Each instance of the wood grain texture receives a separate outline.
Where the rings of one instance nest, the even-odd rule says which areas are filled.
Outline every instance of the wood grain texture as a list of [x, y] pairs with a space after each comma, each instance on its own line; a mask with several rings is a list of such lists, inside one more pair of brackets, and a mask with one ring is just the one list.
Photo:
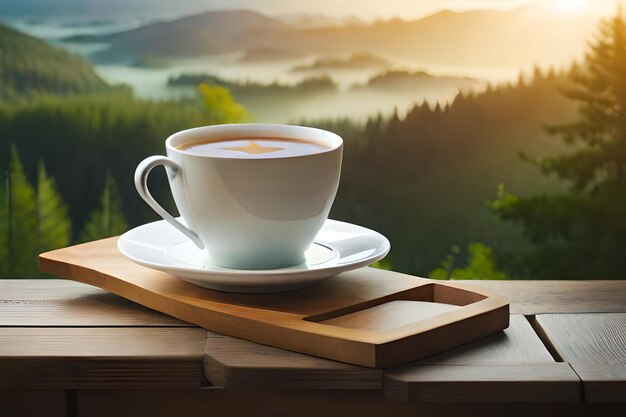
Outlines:
[[77, 405], [78, 417], [132, 417], [143, 416], [158, 417], [191, 416], [265, 417], [344, 417], [348, 416], [371, 417], [406, 417], [415, 416], [415, 406], [411, 404], [391, 404], [386, 401], [380, 391], [364, 390], [233, 390], [209, 388], [198, 390], [114, 390], [84, 390], [78, 391]]
[[20, 279], [8, 280], [0, 280], [0, 327], [7, 326], [153, 326], [195, 327], [195, 325], [181, 321], [170, 316], [152, 310], [96, 287], [72, 281], [56, 279]]
[[580, 400], [579, 380], [568, 365], [556, 363], [533, 330], [524, 316], [512, 314], [510, 327], [503, 332], [458, 348], [399, 367], [387, 370], [385, 374], [385, 395], [391, 401], [436, 402], [575, 402]]
[[519, 314], [512, 314], [510, 318], [510, 326], [504, 331], [457, 348], [453, 349], [428, 357], [407, 365], [407, 367], [427, 364], [440, 365], [510, 365], [533, 364], [554, 364], [554, 359], [539, 338], [526, 318]]
[[26, 417], [30, 416], [61, 417], [66, 417], [66, 392], [63, 390], [20, 390], [16, 389], [6, 390], [0, 389], [0, 417]]
[[[48, 323], [59, 326], [68, 325], [147, 325], [151, 326], [180, 325], [191, 325], [129, 301], [98, 288], [74, 281], [57, 279], [5, 279], [0, 281], [0, 325], [44, 325]], [[626, 281], [458, 281], [498, 292], [505, 296], [511, 303], [512, 313], [537, 314], [559, 311], [571, 313], [580, 312], [626, 312]], [[82, 315], [74, 314], [77, 307], [81, 308]], [[93, 310], [92, 314], [84, 310]]]
[[[111, 238], [66, 248], [40, 255], [40, 264], [42, 271], [97, 286], [146, 306], [221, 333], [287, 349], [369, 367], [388, 367], [444, 350], [496, 332], [508, 326], [508, 304], [504, 299], [488, 292], [464, 289], [463, 285], [439, 282], [371, 268], [364, 268], [332, 277], [315, 286], [300, 290], [277, 294], [242, 294], [222, 293], [195, 286], [170, 275], [134, 264], [119, 253], [116, 246], [117, 238]], [[458, 309], [409, 323], [402, 322], [384, 330], [356, 329], [320, 322], [394, 301], [426, 301], [460, 305]]]
[[420, 403], [429, 402], [580, 402], [579, 380], [568, 364], [560, 363], [545, 365], [536, 365], [526, 364], [518, 366], [508, 365], [453, 365], [443, 366], [431, 365], [417, 366], [405, 371], [400, 375], [392, 373], [385, 380], [385, 387], [387, 398], [393, 401], [403, 400]]
[[[333, 392], [318, 390], [213, 390], [211, 396], [202, 396], [208, 390], [173, 390], [166, 384], [143, 385], [134, 381], [133, 387], [147, 386], [155, 389], [112, 390], [104, 391], [90, 389], [103, 386], [120, 387], [124, 381], [112, 383], [108, 370], [102, 373], [101, 384], [89, 382], [89, 391], [78, 391], [79, 399], [84, 399], [83, 392], [93, 401], [81, 409], [89, 412], [78, 415], [130, 415], [137, 416], [150, 410], [154, 416], [204, 412], [210, 410], [229, 415], [280, 415], [294, 415], [293, 410], [298, 410], [299, 415], [334, 415], [345, 415], [350, 412], [366, 415], [479, 415], [483, 417], [491, 415], [524, 416], [559, 415], [578, 416], [623, 415], [624, 405], [601, 403], [573, 404], [561, 403], [498, 403], [498, 394], [486, 400], [491, 404], [462, 402], [450, 403], [451, 398], [435, 390], [433, 397], [441, 395], [440, 402], [400, 403], [385, 404], [378, 401], [372, 402], [368, 400], [376, 390], [359, 390], [358, 396], [353, 390], [344, 389]], [[454, 350], [426, 358], [406, 367], [414, 367], [420, 364], [461, 366], [468, 363], [477, 366], [497, 366], [498, 362], [505, 367], [515, 358], [522, 358], [523, 364], [543, 366], [546, 359], [546, 351], [541, 352], [536, 349], [538, 341], [528, 326], [524, 326], [524, 318], [514, 314], [511, 318], [511, 327], [505, 331]], [[18, 299], [69, 299], [73, 291], [77, 298], [84, 294], [85, 289], [103, 293], [100, 289], [69, 281], [51, 280], [35, 280], [36, 288], [20, 280], [9, 280], [10, 285], [19, 295]], [[594, 353], [594, 349], [582, 349], [580, 367], [588, 367], [587, 373], [600, 372], [599, 377], [613, 371], [617, 380], [594, 381], [595, 391], [588, 392], [589, 385], [585, 386], [587, 401], [597, 396], [617, 393], [617, 399], [596, 397], [595, 400], [619, 401], [624, 390], [621, 386], [626, 377], [620, 375], [622, 367], [591, 362], [585, 355]], [[41, 393], [45, 398], [47, 390], [0, 390], [0, 415], [13, 415], [28, 416], [29, 405], [39, 411], [38, 397], [30, 392]], [[62, 379], [67, 375], [74, 375], [82, 368], [94, 366], [93, 374], [98, 372], [98, 361], [82, 363], [78, 359], [68, 364], [65, 357], [58, 358], [50, 357], [48, 361], [60, 360], [61, 365], [54, 370], [57, 378]], [[621, 287], [612, 281], [606, 283], [610, 297], [602, 298], [603, 292], [592, 292], [588, 305], [611, 303], [618, 298], [615, 294]], [[272, 357], [266, 357], [262, 350], [259, 355], [242, 356], [242, 363], [247, 367], [251, 359], [272, 367]], [[14, 371], [19, 372], [49, 372], [49, 365], [44, 364], [40, 369], [34, 364]], [[621, 355], [621, 350], [610, 347], [601, 357], [618, 359]], [[62, 384], [51, 376], [48, 381], [34, 380], [41, 388]], [[457, 386], [451, 392], [456, 401], [463, 401], [464, 391]], [[0, 299], [10, 300], [4, 285], [7, 281], [0, 280]], [[67, 309], [67, 314], [80, 315], [84, 306], [76, 305]], [[107, 362], [106, 367], [116, 366], [116, 372], [121, 374], [129, 362], [119, 363], [119, 367], [112, 362]], [[0, 381], [5, 381], [6, 371], [4, 360], [0, 360]], [[15, 405], [23, 400], [30, 401], [25, 408], [21, 408], [14, 415]], [[311, 359], [310, 356], [269, 348], [276, 351], [277, 355], [285, 353]], [[530, 391], [520, 388], [518, 398], [528, 399]], [[608, 324], [619, 336], [621, 325], [612, 322]], [[487, 384], [481, 387], [498, 393], [499, 386], [491, 387]], [[19, 310], [27, 312], [30, 307], [27, 303], [22, 303]], [[571, 289], [568, 283], [556, 282], [563, 285], [563, 291]], [[228, 340], [232, 338], [213, 334], [212, 337]], [[571, 307], [578, 308], [585, 305], [576, 301]], [[477, 398], [476, 393], [469, 392], [470, 401]], [[544, 389], [549, 393], [555, 385], [547, 385]], [[48, 290], [49, 283], [62, 284]], [[105, 319], [100, 325], [107, 326], [110, 319]], [[575, 322], [579, 320], [578, 315], [564, 315], [574, 317]], [[92, 324], [98, 326], [97, 314]], [[513, 381], [515, 367], [510, 369]], [[51, 407], [51, 412], [45, 415], [56, 415]], [[260, 345], [251, 343], [256, 350]], [[155, 378], [160, 379], [161, 373], [157, 373]], [[176, 338], [168, 337], [169, 343]], [[1, 340], [0, 347], [7, 345]], [[152, 372], [146, 367], [145, 374]], [[545, 321], [542, 316], [538, 316], [540, 321]], [[318, 359], [326, 363], [335, 362]], [[442, 389], [440, 384], [434, 389]], [[94, 329], [81, 329], [89, 332]], [[33, 356], [32, 361], [40, 360]], [[466, 376], [472, 376], [464, 370]], [[295, 361], [293, 356], [288, 361]], [[312, 373], [315, 368], [308, 368]], [[465, 381], [466, 386], [472, 381]], [[525, 290], [518, 286], [520, 292]]]
[[540, 315], [535, 318], [541, 333], [557, 354], [565, 361], [569, 362], [582, 381], [587, 402], [626, 402], [626, 313], [621, 313], [596, 314]]
[[18, 328], [6, 327], [0, 329], [0, 388], [28, 388], [157, 387], [199, 387], [203, 384], [202, 360], [206, 331], [198, 328]]
[[402, 325], [407, 325], [415, 321], [437, 316], [442, 313], [455, 310], [461, 307], [443, 303], [435, 303], [431, 302], [398, 300], [379, 305], [366, 309], [325, 320], [318, 322], [328, 325], [354, 329], [360, 329], [372, 331], [382, 331], [392, 329]]
[[345, 417], [349, 416], [370, 417], [413, 417], [417, 416], [458, 417], [478, 416], [483, 417], [561, 417], [586, 417], [623, 416], [623, 407], [613, 404], [545, 403], [388, 403], [379, 392], [368, 390], [237, 390], [215, 389], [187, 390], [83, 390], [77, 391], [77, 417], [135, 417], [139, 416], [162, 417], [186, 416], [271, 417]]
[[523, 281], [511, 280], [504, 281], [490, 280], [467, 280], [463, 281], [452, 281], [471, 284], [498, 293], [511, 302], [511, 313], [518, 313], [526, 315], [532, 315], [550, 313], [588, 313], [619, 312], [626, 313], [626, 280], [590, 280], [584, 281], [546, 280]]
[[[287, 351], [209, 332], [205, 349], [204, 368], [206, 377], [214, 384], [227, 388], [271, 388], [302, 389], [338, 388], [345, 389], [382, 388], [382, 373], [377, 370], [368, 369]], [[458, 348], [425, 358], [415, 363], [390, 370], [398, 373], [405, 369], [426, 364], [453, 365], [535, 364], [539, 363], [554, 364], [552, 357], [535, 334], [527, 320], [522, 315], [512, 315], [510, 327], [505, 331]]]
[[210, 332], [205, 345], [204, 370], [206, 378], [214, 384], [223, 388], [250, 389], [383, 389], [383, 370], [362, 367], [297, 353], [255, 343], [241, 339], [221, 335]]

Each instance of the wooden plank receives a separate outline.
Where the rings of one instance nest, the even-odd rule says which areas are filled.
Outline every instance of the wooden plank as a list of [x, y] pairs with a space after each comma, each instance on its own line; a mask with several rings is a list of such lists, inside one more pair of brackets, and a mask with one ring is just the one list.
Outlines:
[[[206, 342], [204, 366], [206, 377], [214, 383], [227, 387], [298, 388], [319, 389], [328, 388], [382, 389], [382, 371], [364, 368], [286, 351], [257, 344], [211, 332], [213, 343]], [[56, 280], [0, 280], [0, 297], [7, 299], [4, 303], [0, 302], [0, 325], [43, 326], [71, 325], [75, 326], [150, 325], [186, 324], [163, 314], [150, 310], [93, 286], [72, 281]]]
[[[73, 281], [56, 279], [0, 279], [0, 326], [41, 326], [45, 325], [62, 326], [195, 326], [144, 307], [93, 286]], [[626, 281], [459, 281], [500, 293], [511, 302], [511, 312], [530, 315], [554, 312], [626, 312]], [[77, 315], [76, 307], [81, 310]]]
[[463, 346], [425, 358], [413, 364], [422, 365], [428, 364], [437, 365], [509, 365], [532, 364], [554, 364], [554, 359], [538, 337], [525, 317], [519, 314], [511, 314], [510, 319], [510, 327], [504, 331]]
[[6, 327], [0, 329], [0, 388], [97, 388], [114, 387], [118, 388], [139, 387], [200, 387], [203, 383], [202, 360], [206, 331], [198, 328], [20, 328]]
[[[227, 388], [296, 389], [331, 389], [336, 388], [347, 389], [382, 388], [382, 374], [377, 370], [363, 368], [279, 349], [209, 332], [205, 348], [204, 369], [206, 378], [216, 385]], [[514, 314], [511, 318], [511, 326], [506, 331], [470, 344], [420, 360], [418, 364], [456, 365], [531, 364], [554, 364], [552, 358], [523, 316]], [[395, 368], [396, 372], [404, 368]]]
[[464, 346], [409, 364], [385, 371], [385, 395], [391, 401], [407, 401], [423, 403], [438, 402], [580, 402], [580, 382], [568, 364], [556, 363], [533, 330], [524, 316], [512, 314], [510, 327], [503, 332]]
[[208, 388], [199, 390], [82, 390], [77, 392], [77, 417], [135, 417], [139, 416], [162, 417], [204, 415], [238, 417], [242, 416], [259, 417], [345, 417], [351, 415], [362, 417], [407, 417], [415, 415], [413, 404], [388, 404], [380, 391], [364, 390], [233, 390]]
[[66, 390], [47, 390], [25, 389], [21, 390], [17, 389], [6, 390], [0, 389], [0, 417], [19, 417], [34, 416], [57, 417], [66, 417], [67, 412], [66, 407]]
[[[233, 294], [209, 290], [183, 281], [171, 275], [134, 264], [120, 254], [116, 246], [117, 238], [111, 238], [53, 251], [40, 255], [40, 266], [43, 271], [98, 286], [139, 303], [214, 331], [290, 350], [364, 366], [382, 368], [396, 365], [454, 347], [499, 331], [508, 326], [508, 302], [495, 294], [465, 288], [460, 284], [430, 280], [372, 268], [363, 268], [331, 277], [319, 284], [305, 289], [277, 294]], [[401, 321], [382, 330], [355, 329], [338, 324], [328, 325], [323, 321], [395, 301], [444, 303], [459, 305], [457, 309], [408, 323]]]
[[580, 417], [619, 416], [623, 414], [623, 407], [613, 404], [543, 403], [388, 403], [379, 392], [368, 390], [237, 390], [215, 389], [185, 390], [81, 390], [77, 391], [77, 417], [132, 417], [143, 416], [160, 417], [209, 415], [236, 417], [344, 417], [348, 416], [371, 417], [407, 417], [412, 416], [465, 417], [470, 416], [493, 417], [555, 417], [559, 416]]
[[269, 389], [382, 389], [382, 380], [383, 374], [381, 370], [356, 366], [258, 344], [249, 341], [209, 332], [205, 346], [204, 369], [206, 378], [214, 384], [224, 388]]
[[626, 314], [621, 313], [576, 314], [540, 315], [536, 317], [537, 325], [545, 339], [556, 353], [565, 361], [569, 362], [582, 381], [585, 395], [585, 402], [626, 402]]
[[483, 288], [498, 293], [510, 301], [511, 313], [518, 313], [526, 315], [532, 315], [548, 313], [588, 313], [619, 312], [626, 313], [626, 280], [589, 280], [585, 281], [547, 280], [522, 281], [512, 280], [503, 281], [493, 280], [462, 280], [452, 282], [462, 282]]
[[[384, 381], [388, 399], [396, 401], [402, 399], [412, 402], [523, 402], [580, 402], [579, 381], [568, 365], [561, 363], [550, 365], [532, 365], [528, 364], [517, 366], [470, 365], [448, 366], [427, 365], [414, 367], [410, 370], [405, 370], [402, 375], [392, 374]], [[400, 392], [406, 391], [407, 395], [400, 397]]]
[[96, 287], [72, 281], [56, 279], [0, 279], [0, 326], [117, 326], [183, 326], [192, 327], [196, 326], [150, 309]]

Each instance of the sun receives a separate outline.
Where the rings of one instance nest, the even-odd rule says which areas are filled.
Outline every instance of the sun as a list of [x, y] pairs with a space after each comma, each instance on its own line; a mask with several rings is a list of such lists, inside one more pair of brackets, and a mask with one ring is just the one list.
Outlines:
[[560, 13], [566, 14], [582, 12], [588, 6], [589, 2], [588, 0], [554, 0], [553, 2], [555, 10]]

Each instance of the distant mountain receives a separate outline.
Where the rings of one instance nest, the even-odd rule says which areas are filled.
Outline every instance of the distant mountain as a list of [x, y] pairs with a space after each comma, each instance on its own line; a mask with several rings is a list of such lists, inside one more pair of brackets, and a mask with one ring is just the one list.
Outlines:
[[[111, 43], [111, 49], [99, 52], [96, 57], [97, 60], [131, 60], [145, 55], [152, 56], [184, 57], [217, 54], [252, 49], [243, 47], [240, 38], [243, 34], [251, 36], [287, 30], [292, 26], [285, 23], [253, 11], [243, 10], [215, 11], [185, 17], [171, 21], [153, 23], [131, 30], [113, 34], [98, 36], [85, 36], [69, 38], [68, 41], [102, 41]], [[262, 45], [262, 47], [272, 47], [272, 45]]]
[[510, 11], [480, 10], [461, 12], [443, 11], [415, 21], [396, 19], [365, 25], [299, 30], [290, 29], [243, 35], [239, 39], [239, 44], [249, 46], [272, 45], [277, 48], [288, 46], [313, 53], [335, 53], [359, 50], [365, 50], [415, 62], [454, 65], [521, 67], [527, 67], [537, 63], [550, 64], [569, 62], [583, 51], [585, 44], [597, 23], [594, 17], [584, 15], [560, 16], [540, 12], [534, 9], [519, 9]]
[[325, 58], [319, 58], [309, 65], [303, 65], [297, 66], [292, 69], [293, 72], [313, 72], [329, 70], [355, 70], [388, 68], [391, 64], [389, 61], [375, 54], [368, 52], [355, 52], [345, 56], [333, 56]]
[[355, 16], [349, 16], [341, 18], [333, 17], [323, 14], [293, 13], [275, 16], [273, 17], [281, 21], [300, 28], [318, 28], [338, 26], [365, 24], [364, 21]]
[[299, 51], [311, 55], [343, 53], [364, 50], [404, 60], [451, 65], [526, 67], [536, 64], [560, 64], [568, 62], [584, 50], [584, 40], [589, 38], [596, 24], [596, 17], [585, 15], [557, 15], [531, 8], [507, 11], [479, 10], [460, 12], [443, 11], [414, 21], [396, 19], [365, 24], [361, 23], [315, 27], [290, 23], [255, 12], [243, 10], [210, 12], [170, 21], [150, 24], [137, 29], [112, 35], [88, 38], [111, 43], [110, 49], [99, 54], [98, 59], [107, 60], [134, 59], [142, 55], [190, 56], [215, 54], [269, 48], [286, 51]]
[[244, 55], [238, 60], [241, 62], [271, 62], [288, 60], [292, 61], [295, 59], [306, 57], [306, 53], [299, 51], [280, 49], [269, 47], [261, 47], [259, 48], [253, 48], [245, 51]]
[[63, 50], [52, 47], [40, 40], [0, 24], [0, 98], [33, 93], [43, 93], [60, 94], [94, 92], [103, 91], [111, 88], [95, 73], [92, 67], [81, 59]]
[[372, 77], [365, 85], [355, 85], [353, 89], [365, 88], [383, 90], [386, 92], [400, 92], [424, 89], [436, 89], [446, 87], [452, 87], [457, 89], [463, 91], [479, 86], [484, 85], [484, 81], [468, 77], [462, 77], [442, 75], [435, 75], [422, 71], [415, 72], [400, 70], [392, 70]]
[[228, 88], [238, 99], [239, 96], [262, 95], [289, 95], [307, 93], [315, 94], [321, 91], [334, 92], [337, 90], [337, 86], [331, 78], [327, 77], [314, 77], [305, 79], [295, 84], [288, 84], [275, 82], [270, 84], [266, 84], [252, 81], [247, 81], [243, 82], [224, 79], [211, 74], [183, 74], [176, 77], [171, 77], [168, 81], [168, 85], [174, 87], [191, 87], [195, 88], [202, 83]]

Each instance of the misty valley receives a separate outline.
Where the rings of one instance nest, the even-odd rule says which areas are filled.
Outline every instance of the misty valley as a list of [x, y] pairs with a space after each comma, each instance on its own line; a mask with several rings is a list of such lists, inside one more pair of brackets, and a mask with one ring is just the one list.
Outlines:
[[[452, 101], [458, 92], [480, 92], [490, 83], [514, 82], [522, 72], [529, 74], [535, 66], [565, 68], [570, 64], [572, 56], [580, 55], [582, 41], [592, 30], [595, 19], [571, 18], [554, 29], [554, 23], [532, 10], [516, 10], [505, 12], [483, 10], [458, 13], [444, 11], [412, 21], [397, 20], [368, 22], [337, 19], [322, 20], [308, 15], [273, 17], [247, 10], [208, 12], [165, 21], [140, 23], [136, 20], [15, 19], [9, 22], [18, 28], [71, 51], [92, 62], [99, 75], [109, 83], [130, 85], [139, 97], [162, 99], [188, 99], [198, 96], [193, 80], [215, 81], [219, 85], [228, 84], [234, 97], [246, 107], [253, 121], [284, 123], [313, 118], [349, 117], [362, 121], [373, 114], [403, 114], [416, 103], [444, 104]], [[561, 30], [559, 40], [568, 35], [569, 42], [545, 43], [540, 54], [532, 46], [535, 42], [526, 28], [530, 20], [543, 30]], [[491, 34], [506, 25], [515, 45], [500, 42]], [[303, 88], [303, 84], [322, 88]]]

